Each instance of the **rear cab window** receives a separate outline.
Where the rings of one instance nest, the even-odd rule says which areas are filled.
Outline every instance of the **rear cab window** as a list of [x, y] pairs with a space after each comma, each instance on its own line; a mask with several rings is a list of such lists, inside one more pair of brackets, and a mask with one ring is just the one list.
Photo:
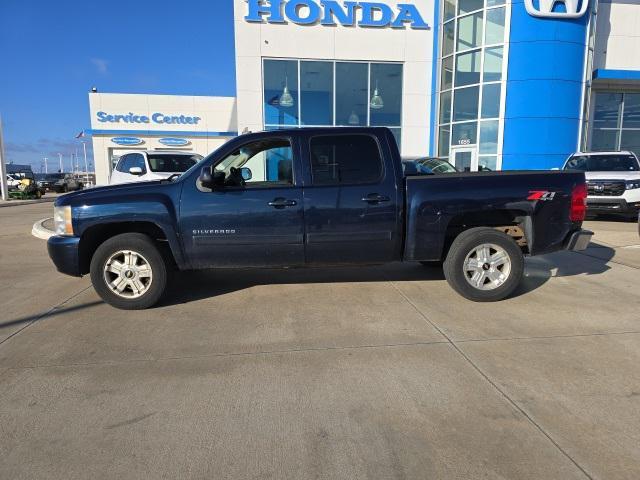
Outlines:
[[310, 154], [312, 181], [313, 185], [352, 185], [376, 183], [382, 178], [384, 169], [380, 148], [378, 142], [373, 136], [365, 134], [344, 134], [342, 135], [323, 135], [312, 137], [310, 141]]

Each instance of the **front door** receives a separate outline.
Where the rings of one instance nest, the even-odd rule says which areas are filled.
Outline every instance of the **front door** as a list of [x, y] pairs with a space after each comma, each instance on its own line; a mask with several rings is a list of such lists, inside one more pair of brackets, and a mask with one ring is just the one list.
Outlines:
[[402, 214], [396, 186], [395, 171], [383, 163], [382, 148], [375, 137], [367, 134], [341, 134], [337, 135], [319, 135], [310, 138], [306, 145], [310, 166], [311, 184], [304, 188], [306, 239], [306, 261], [310, 264], [330, 264], [379, 263], [393, 261], [400, 257], [401, 240], [399, 220]]
[[462, 172], [478, 171], [478, 161], [475, 147], [464, 146], [462, 147], [451, 147], [450, 161], [456, 168]]
[[[186, 254], [193, 268], [224, 267], [258, 267], [296, 265], [304, 265], [303, 204], [302, 187], [295, 181], [292, 167], [294, 159], [291, 142], [289, 138], [275, 139], [252, 141], [242, 146], [214, 165], [214, 170], [225, 175], [224, 185], [217, 187], [212, 191], [201, 186], [196, 181], [188, 180], [184, 187], [181, 202], [181, 229]], [[240, 169], [249, 169], [252, 177], [247, 180], [240, 176]]]

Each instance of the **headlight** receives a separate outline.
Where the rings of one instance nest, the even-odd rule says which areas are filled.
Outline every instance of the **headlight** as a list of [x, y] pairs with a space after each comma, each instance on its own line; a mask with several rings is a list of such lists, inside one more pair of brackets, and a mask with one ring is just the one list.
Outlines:
[[73, 236], [74, 232], [73, 231], [72, 221], [71, 206], [64, 206], [62, 207], [54, 207], [54, 216], [55, 234], [63, 236]]
[[626, 181], [626, 188], [627, 190], [640, 188], [640, 179], [635, 179], [637, 180], [632, 180]]

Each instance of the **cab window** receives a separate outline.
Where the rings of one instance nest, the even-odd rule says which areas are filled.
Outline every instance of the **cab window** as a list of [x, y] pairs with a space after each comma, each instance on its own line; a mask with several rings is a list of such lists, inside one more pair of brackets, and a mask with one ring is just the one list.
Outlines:
[[[216, 172], [223, 172], [225, 176], [224, 184], [229, 187], [238, 186], [252, 187], [271, 186], [287, 186], [293, 184], [293, 154], [290, 139], [268, 139], [253, 142], [245, 145], [230, 154], [215, 166]], [[242, 178], [242, 169], [249, 169], [251, 178], [247, 180]]]
[[313, 185], [365, 184], [377, 182], [381, 177], [383, 170], [382, 160], [377, 141], [372, 136], [359, 134], [355, 135], [318, 136], [311, 139], [310, 144], [312, 175]]

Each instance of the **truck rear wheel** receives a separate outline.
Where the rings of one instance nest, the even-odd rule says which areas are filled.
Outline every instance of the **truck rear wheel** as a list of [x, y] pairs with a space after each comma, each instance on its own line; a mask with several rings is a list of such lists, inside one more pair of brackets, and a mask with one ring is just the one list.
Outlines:
[[104, 301], [119, 309], [134, 310], [149, 308], [158, 302], [165, 290], [167, 277], [165, 260], [153, 242], [148, 236], [138, 233], [127, 233], [112, 237], [99, 246], [92, 258], [90, 268], [91, 279], [95, 290]]
[[449, 284], [457, 293], [470, 300], [478, 302], [488, 302], [501, 300], [509, 296], [520, 284], [524, 270], [524, 258], [521, 250], [512, 238], [502, 232], [486, 227], [467, 229], [454, 240], [444, 264], [444, 274]]

